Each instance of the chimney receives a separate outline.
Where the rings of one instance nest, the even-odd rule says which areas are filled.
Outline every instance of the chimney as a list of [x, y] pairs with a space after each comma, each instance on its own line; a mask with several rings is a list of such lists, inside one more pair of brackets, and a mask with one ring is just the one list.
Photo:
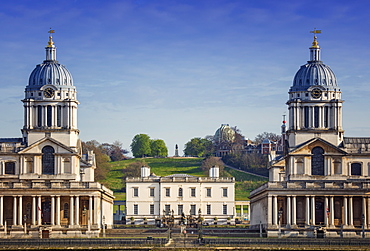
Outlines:
[[150, 168], [145, 166], [142, 166], [141, 169], [141, 178], [148, 178], [150, 175]]
[[214, 166], [210, 168], [209, 173], [209, 177], [212, 178], [219, 178], [219, 168], [218, 166]]

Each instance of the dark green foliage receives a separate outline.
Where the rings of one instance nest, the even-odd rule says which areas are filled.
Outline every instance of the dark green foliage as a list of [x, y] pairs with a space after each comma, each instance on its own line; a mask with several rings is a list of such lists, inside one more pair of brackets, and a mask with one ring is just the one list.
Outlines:
[[187, 156], [199, 157], [203, 157], [208, 156], [212, 154], [213, 154], [213, 145], [212, 141], [209, 140], [204, 138], [194, 138], [185, 144], [184, 154]]
[[150, 141], [150, 137], [146, 134], [138, 134], [136, 135], [135, 135], [130, 146], [131, 147], [131, 151], [134, 157], [137, 158], [141, 157], [150, 156], [151, 152]]
[[150, 146], [151, 148], [151, 155], [149, 156], [156, 157], [167, 157], [168, 153], [168, 150], [164, 141], [160, 139], [155, 139], [157, 140], [151, 140]]

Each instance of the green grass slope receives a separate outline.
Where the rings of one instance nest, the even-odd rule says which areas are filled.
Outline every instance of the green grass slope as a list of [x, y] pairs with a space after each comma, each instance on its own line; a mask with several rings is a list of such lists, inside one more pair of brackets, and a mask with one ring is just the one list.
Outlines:
[[[158, 176], [165, 176], [178, 173], [185, 173], [196, 176], [203, 177], [209, 176], [200, 169], [202, 158], [144, 158], [145, 162], [151, 167], [151, 172], [155, 173]], [[267, 179], [252, 175], [229, 168], [225, 168], [225, 175], [229, 177], [235, 177], [236, 181], [235, 200], [248, 200], [249, 192], [257, 187], [267, 181]], [[123, 170], [131, 163], [142, 159], [131, 159], [115, 162], [110, 162], [109, 169], [106, 179], [101, 182], [108, 187], [113, 190], [117, 200], [125, 200], [125, 194], [123, 191], [123, 181], [122, 183]]]

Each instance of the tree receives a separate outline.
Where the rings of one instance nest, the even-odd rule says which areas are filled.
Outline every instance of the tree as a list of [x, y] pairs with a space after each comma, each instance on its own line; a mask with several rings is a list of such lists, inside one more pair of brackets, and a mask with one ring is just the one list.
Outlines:
[[185, 147], [184, 152], [186, 156], [190, 156], [203, 157], [209, 155], [213, 153], [213, 145], [212, 141], [202, 138], [194, 138], [185, 144]]
[[126, 183], [125, 181], [127, 177], [140, 177], [141, 175], [141, 167], [145, 166], [149, 167], [149, 165], [143, 160], [139, 160], [132, 163], [127, 166], [121, 171], [123, 172], [122, 181], [124, 185], [124, 190], [125, 188]]
[[150, 138], [147, 134], [137, 134], [133, 139], [131, 145], [130, 145], [132, 153], [135, 158], [143, 157], [151, 155]]
[[151, 156], [154, 157], [167, 157], [168, 154], [168, 150], [164, 141], [160, 139], [155, 139], [157, 140], [151, 140], [151, 145], [150, 143], [151, 151]]
[[264, 139], [268, 139], [275, 142], [279, 140], [280, 140], [281, 136], [282, 135], [278, 135], [274, 133], [266, 132], [262, 132], [264, 133], [259, 134], [255, 137], [255, 141], [254, 139], [256, 145], [261, 144]]
[[104, 153], [104, 151], [101, 145], [98, 141], [94, 140], [90, 140], [92, 141], [82, 142], [82, 153], [85, 154], [89, 151], [93, 151], [95, 155], [96, 169], [94, 170], [95, 178], [96, 181], [100, 181], [104, 180], [109, 170], [108, 165], [108, 161], [109, 163], [110, 159], [108, 155]]
[[124, 155], [128, 153], [128, 151], [122, 148], [122, 143], [119, 141], [117, 140], [112, 143], [113, 144], [105, 143], [104, 143], [101, 145], [107, 155], [110, 157], [111, 161], [117, 161], [126, 159], [128, 158]]

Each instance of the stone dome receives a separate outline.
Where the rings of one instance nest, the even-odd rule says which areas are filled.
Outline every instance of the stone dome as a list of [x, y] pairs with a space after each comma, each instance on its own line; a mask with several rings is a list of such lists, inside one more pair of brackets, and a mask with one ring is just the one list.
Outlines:
[[222, 124], [220, 128], [215, 132], [214, 139], [217, 142], [223, 142], [228, 141], [226, 142], [231, 142], [235, 140], [235, 131], [227, 124]]
[[46, 59], [33, 70], [29, 78], [28, 89], [38, 89], [45, 85], [54, 85], [60, 87], [69, 87], [73, 86], [73, 79], [71, 74], [65, 66], [59, 63], [56, 59], [56, 47], [55, 47], [51, 36], [49, 41], [46, 47]]
[[301, 66], [294, 78], [292, 87], [291, 87], [290, 91], [306, 91], [309, 87], [314, 86], [321, 86], [328, 90], [333, 90], [338, 89], [337, 81], [334, 73], [329, 66], [325, 65], [320, 59], [320, 47], [319, 47], [315, 36], [314, 41], [310, 48], [311, 60], [307, 62], [307, 64]]

